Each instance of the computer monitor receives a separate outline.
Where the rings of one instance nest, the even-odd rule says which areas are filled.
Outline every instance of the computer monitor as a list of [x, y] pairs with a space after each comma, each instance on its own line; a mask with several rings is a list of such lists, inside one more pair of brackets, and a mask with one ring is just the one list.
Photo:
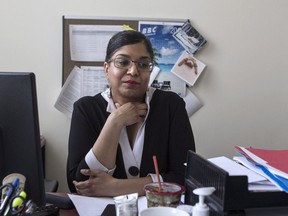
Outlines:
[[39, 206], [43, 206], [46, 204], [45, 199], [44, 178], [42, 162], [41, 147], [39, 123], [36, 88], [36, 82], [34, 73], [18, 72], [0, 72], [0, 185], [2, 185], [2, 181], [4, 177], [12, 173], [20, 173], [26, 177], [25, 190], [27, 194], [27, 198], [30, 199]]

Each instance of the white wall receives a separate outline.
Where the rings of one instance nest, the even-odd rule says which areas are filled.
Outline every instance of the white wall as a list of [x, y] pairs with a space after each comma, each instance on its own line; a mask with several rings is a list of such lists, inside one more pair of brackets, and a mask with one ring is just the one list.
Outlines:
[[143, 8], [140, 1], [125, 0], [121, 1], [71, 0], [51, 0], [47, 1], [31, 0], [20, 1], [16, 0], [2, 0], [0, 8], [0, 71], [31, 71], [36, 74], [38, 90], [38, 99], [41, 130], [47, 141], [46, 152], [46, 174], [48, 178], [58, 179], [60, 183], [59, 191], [67, 191], [66, 180], [66, 170], [67, 144], [70, 122], [65, 116], [53, 107], [61, 88], [62, 72], [62, 15], [78, 15], [124, 17], [177, 18], [189, 19], [192, 23], [207, 39], [208, 43], [196, 56], [208, 66], [192, 90], [205, 104], [191, 119], [196, 141], [197, 151], [205, 157], [224, 155], [229, 157], [235, 154], [234, 145], [250, 146], [273, 149], [287, 149], [288, 131], [288, 84], [288, 62], [287, 58], [288, 42], [287, 13], [288, 1], [284, 0], [233, 0], [183, 0], [174, 2], [165, 0], [149, 0], [143, 1]]

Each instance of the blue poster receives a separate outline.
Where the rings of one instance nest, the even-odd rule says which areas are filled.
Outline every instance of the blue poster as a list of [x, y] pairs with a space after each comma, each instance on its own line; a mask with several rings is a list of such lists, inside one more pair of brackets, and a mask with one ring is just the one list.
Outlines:
[[162, 72], [171, 72], [172, 68], [184, 50], [183, 46], [173, 37], [173, 33], [175, 33], [178, 29], [182, 27], [183, 23], [167, 22], [146, 22], [142, 21], [144, 22], [139, 22], [139, 29], [151, 42], [154, 49], [156, 66], [158, 66]]

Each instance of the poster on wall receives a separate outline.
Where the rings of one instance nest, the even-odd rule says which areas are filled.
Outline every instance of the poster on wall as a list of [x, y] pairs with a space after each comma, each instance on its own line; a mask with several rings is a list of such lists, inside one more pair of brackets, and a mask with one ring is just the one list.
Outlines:
[[185, 82], [170, 72], [175, 63], [185, 49], [181, 44], [179, 44], [173, 35], [178, 29], [182, 27], [184, 22], [169, 22], [139, 21], [138, 30], [144, 34], [150, 41], [153, 47], [155, 56], [155, 62], [156, 66], [160, 68], [160, 72], [152, 84], [153, 87], [159, 88], [163, 90], [170, 90], [175, 92], [179, 95], [183, 97], [186, 95], [186, 86]]
[[154, 49], [155, 57], [158, 66], [162, 72], [170, 72], [175, 63], [179, 57], [185, 49], [173, 36], [174, 32], [181, 28], [183, 24], [182, 22], [151, 22], [139, 21], [139, 31], [143, 33], [151, 42]]

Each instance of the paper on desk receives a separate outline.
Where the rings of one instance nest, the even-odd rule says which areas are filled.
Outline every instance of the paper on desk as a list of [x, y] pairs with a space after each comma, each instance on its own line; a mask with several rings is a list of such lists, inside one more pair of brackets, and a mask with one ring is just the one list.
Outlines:
[[221, 157], [217, 157], [208, 159], [209, 161], [223, 169], [228, 172], [230, 176], [235, 176], [244, 175], [248, 176], [248, 183], [263, 181], [267, 180], [266, 178], [250, 170], [243, 166], [228, 158], [224, 156], [219, 156]]
[[249, 189], [252, 190], [274, 190], [272, 191], [279, 190], [277, 191], [282, 190], [275, 181], [265, 174], [261, 169], [254, 164], [248, 161], [246, 157], [244, 156], [235, 156], [232, 158], [236, 161], [237, 161], [242, 164], [246, 167], [254, 172], [260, 174], [258, 175], [267, 176], [265, 177], [269, 180], [265, 182], [265, 186], [263, 183], [262, 185], [258, 183], [259, 184], [253, 184], [249, 185]]
[[[91, 197], [76, 195], [72, 194], [68, 194], [69, 197], [72, 201], [77, 211], [80, 216], [100, 216], [105, 208], [108, 204], [114, 204], [114, 202], [113, 198], [101, 197]], [[138, 210], [139, 212], [146, 208], [147, 208], [147, 201], [145, 196], [143, 196], [138, 198]]]

